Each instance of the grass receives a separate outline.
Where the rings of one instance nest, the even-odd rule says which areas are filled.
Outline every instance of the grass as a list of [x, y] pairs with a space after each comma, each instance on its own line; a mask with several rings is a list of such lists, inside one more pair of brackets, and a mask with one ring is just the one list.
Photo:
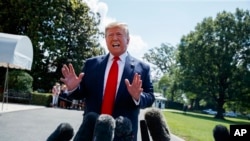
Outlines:
[[230, 128], [230, 124], [250, 124], [249, 120], [240, 119], [236, 118], [224, 118], [227, 120], [221, 120], [215, 119], [213, 115], [209, 115], [197, 113], [189, 112], [188, 111], [185, 115], [182, 111], [174, 110], [166, 110], [168, 111], [163, 111], [163, 113], [165, 117], [171, 133], [172, 133], [180, 137], [186, 141], [213, 141], [213, 134], [212, 132], [214, 127], [218, 124], [225, 125], [228, 129]]

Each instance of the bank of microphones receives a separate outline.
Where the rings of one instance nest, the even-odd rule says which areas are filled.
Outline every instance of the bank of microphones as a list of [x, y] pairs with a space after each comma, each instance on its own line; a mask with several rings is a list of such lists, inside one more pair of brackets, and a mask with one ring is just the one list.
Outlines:
[[[72, 127], [67, 123], [63, 123], [59, 125], [56, 129], [47, 139], [47, 141], [70, 141], [73, 137], [73, 140], [74, 141], [132, 141], [136, 138], [133, 135], [132, 123], [130, 119], [126, 117], [122, 116], [115, 118], [109, 115], [105, 114], [98, 115], [97, 113], [90, 112], [85, 115], [81, 124], [74, 138], [74, 132]], [[140, 121], [141, 141], [170, 141], [170, 132], [164, 119], [164, 117], [159, 109], [155, 108], [147, 108], [144, 115], [144, 119]]]

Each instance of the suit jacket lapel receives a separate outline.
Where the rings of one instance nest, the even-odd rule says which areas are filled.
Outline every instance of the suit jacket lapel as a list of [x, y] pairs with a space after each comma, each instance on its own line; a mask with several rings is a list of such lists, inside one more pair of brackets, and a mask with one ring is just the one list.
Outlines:
[[100, 66], [98, 70], [95, 71], [99, 72], [96, 74], [98, 74], [97, 78], [99, 78], [98, 87], [94, 86], [97, 88], [99, 88], [98, 92], [100, 96], [99, 97], [100, 102], [102, 102], [103, 95], [104, 83], [104, 79], [105, 71], [107, 63], [109, 57], [109, 53], [108, 55], [103, 56], [100, 61], [99, 64], [100, 62]]
[[128, 56], [126, 58], [124, 69], [121, 80], [118, 90], [116, 98], [116, 101], [118, 101], [118, 100], [121, 96], [120, 94], [124, 93], [127, 90], [125, 82], [125, 79], [127, 79], [131, 82], [133, 80], [135, 64], [135, 60], [128, 54]]

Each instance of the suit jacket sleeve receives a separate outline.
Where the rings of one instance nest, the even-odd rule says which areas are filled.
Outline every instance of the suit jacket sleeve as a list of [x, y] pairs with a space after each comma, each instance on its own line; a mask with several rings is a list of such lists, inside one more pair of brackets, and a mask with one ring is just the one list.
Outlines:
[[142, 83], [143, 83], [142, 85], [143, 91], [140, 97], [140, 108], [144, 108], [152, 106], [153, 103], [155, 99], [154, 95], [152, 80], [151, 82], [150, 67], [147, 65], [143, 64], [142, 66], [143, 72], [142, 70], [143, 74], [142, 76], [141, 74]]

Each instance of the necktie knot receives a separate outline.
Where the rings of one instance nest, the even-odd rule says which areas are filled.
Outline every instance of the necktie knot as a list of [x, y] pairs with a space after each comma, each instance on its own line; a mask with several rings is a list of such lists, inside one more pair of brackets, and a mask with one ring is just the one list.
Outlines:
[[115, 62], [121, 59], [117, 56], [116, 56], [114, 57], [113, 58], [114, 63]]

